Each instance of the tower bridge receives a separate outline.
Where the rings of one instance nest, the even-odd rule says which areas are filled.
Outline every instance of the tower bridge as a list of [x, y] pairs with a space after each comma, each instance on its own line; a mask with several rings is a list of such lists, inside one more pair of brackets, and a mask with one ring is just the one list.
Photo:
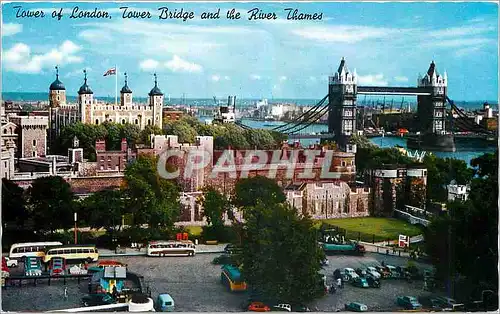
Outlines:
[[[449, 116], [451, 117], [450, 122], [454, 123], [453, 115], [448, 115], [447, 103], [462, 118], [466, 115], [455, 106], [453, 102], [447, 95], [447, 89], [448, 79], [446, 70], [443, 75], [439, 74], [433, 60], [423, 78], [419, 75], [416, 87], [358, 86], [356, 70], [350, 72], [343, 57], [337, 71], [329, 77], [328, 94], [317, 104], [291, 122], [278, 126], [272, 130], [288, 134], [291, 138], [300, 138], [299, 132], [317, 121], [328, 112], [328, 134], [309, 134], [316, 138], [333, 139], [343, 151], [356, 150], [355, 146], [350, 143], [351, 136], [357, 133], [357, 95], [390, 95], [417, 96], [417, 117], [420, 128], [418, 134], [408, 138], [407, 148], [422, 150], [455, 151], [455, 138], [453, 132], [446, 132], [446, 124]], [[491, 137], [495, 135], [477, 124], [457, 119], [455, 126], [461, 130], [481, 133]]]

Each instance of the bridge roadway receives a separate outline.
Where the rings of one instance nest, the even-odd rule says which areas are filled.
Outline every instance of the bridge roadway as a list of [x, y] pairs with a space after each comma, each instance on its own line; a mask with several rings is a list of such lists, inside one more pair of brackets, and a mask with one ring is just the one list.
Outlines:
[[357, 86], [357, 94], [366, 95], [425, 95], [431, 95], [431, 89], [424, 87], [390, 87], [362, 86]]
[[[287, 134], [288, 139], [324, 139], [333, 138], [335, 134], [327, 133], [315, 133], [317, 134], [309, 133], [301, 133], [297, 134]], [[492, 136], [481, 134], [470, 133], [472, 134], [454, 134], [455, 139], [488, 139]], [[372, 133], [363, 135], [369, 138], [382, 136], [382, 133]], [[399, 137], [399, 135], [393, 134], [389, 134], [385, 133], [384, 136], [387, 137]], [[418, 135], [414, 133], [409, 133], [405, 136], [403, 138], [413, 137]]]

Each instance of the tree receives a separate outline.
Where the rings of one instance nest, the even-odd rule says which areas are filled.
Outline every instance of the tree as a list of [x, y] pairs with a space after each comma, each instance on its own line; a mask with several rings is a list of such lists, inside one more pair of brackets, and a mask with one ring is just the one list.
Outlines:
[[[492, 170], [492, 175], [472, 179], [469, 199], [465, 202], [453, 202], [448, 204], [448, 215], [434, 218], [429, 225], [425, 234], [426, 244], [426, 250], [436, 268], [438, 278], [445, 281], [454, 277], [457, 273], [467, 277], [468, 285], [461, 285], [461, 290], [466, 290], [465, 287], [486, 287], [498, 289], [498, 272], [497, 268], [498, 250], [498, 177], [493, 165], [497, 165], [498, 159], [487, 156], [482, 156], [475, 161], [478, 173], [487, 173]], [[471, 291], [464, 293], [470, 296]]]
[[[138, 125], [126, 123], [126, 124], [121, 125], [121, 138], [125, 138], [130, 146], [134, 145], [139, 142], [141, 131], [139, 126]], [[155, 127], [159, 129], [157, 126]]]
[[122, 125], [114, 123], [106, 122], [102, 124], [106, 129], [107, 131], [107, 135], [105, 139], [106, 141], [106, 149], [111, 151], [116, 150], [120, 150], [120, 146], [122, 138]]
[[13, 182], [7, 179], [3, 178], [2, 181], [2, 222], [8, 225], [23, 226], [28, 216], [25, 204], [24, 191], [23, 189]]
[[57, 147], [57, 151], [61, 154], [66, 155], [68, 148], [73, 147], [73, 141], [75, 136], [78, 138], [80, 146], [83, 150], [85, 159], [86, 157], [91, 161], [95, 161], [96, 156], [95, 151], [95, 144], [96, 140], [102, 139], [106, 138], [107, 134], [106, 128], [102, 125], [98, 125], [86, 124], [79, 122], [73, 124], [67, 125], [62, 128]]
[[273, 149], [276, 145], [275, 141], [272, 135], [267, 130], [259, 129], [249, 129], [245, 131], [245, 136], [248, 143], [250, 149], [256, 148], [261, 149]]
[[223, 218], [225, 213], [229, 210], [230, 204], [228, 199], [221, 193], [213, 187], [208, 187], [204, 189], [203, 204], [203, 215], [206, 217], [208, 225], [214, 227], [215, 229], [219, 229], [224, 227], [224, 222]]
[[317, 234], [312, 222], [308, 217], [299, 218], [294, 207], [284, 204], [265, 204], [260, 202], [251, 210], [260, 214], [249, 216], [244, 225], [244, 240], [242, 246], [242, 273], [247, 283], [257, 292], [271, 299], [293, 304], [310, 302], [322, 292], [321, 288], [320, 261], [324, 258], [324, 254], [317, 244]]
[[151, 134], [160, 135], [164, 134], [163, 133], [163, 130], [156, 125], [148, 125], [141, 131], [140, 132], [138, 142], [142, 143], [143, 144], [149, 144], [150, 142], [150, 138]]
[[31, 206], [31, 213], [34, 223], [36, 229], [43, 232], [52, 232], [58, 229], [67, 229], [73, 226], [73, 217], [74, 213], [77, 208], [74, 201], [74, 195], [69, 184], [61, 177], [56, 176], [50, 176], [34, 179], [29, 190], [29, 202]]
[[185, 119], [183, 119], [176, 121], [170, 121], [164, 125], [164, 133], [170, 135], [174, 135], [178, 136], [178, 141], [181, 143], [194, 143], [196, 135], [198, 135], [196, 131]]
[[162, 227], [171, 229], [180, 212], [179, 193], [179, 188], [174, 181], [164, 179], [158, 174], [157, 169], [158, 157], [142, 155], [137, 158], [135, 162], [128, 166], [125, 171], [126, 192], [128, 199], [128, 205], [134, 217], [134, 225], [147, 224], [152, 228], [158, 228]]
[[119, 231], [122, 227], [121, 223], [123, 215], [127, 214], [126, 195], [122, 190], [103, 190], [95, 193], [83, 200], [82, 205], [85, 220], [86, 220], [91, 227], [96, 229], [105, 228], [108, 232], [112, 234], [116, 231]]
[[281, 203], [286, 201], [286, 197], [279, 186], [278, 186], [274, 180], [261, 176], [256, 176], [256, 177], [241, 179], [236, 183], [233, 203], [237, 206], [243, 208], [244, 212], [248, 208], [256, 206], [260, 202], [264, 204], [272, 204]]

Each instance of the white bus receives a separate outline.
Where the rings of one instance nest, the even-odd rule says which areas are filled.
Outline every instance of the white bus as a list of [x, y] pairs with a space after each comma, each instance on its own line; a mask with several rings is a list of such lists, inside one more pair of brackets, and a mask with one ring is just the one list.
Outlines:
[[20, 259], [24, 260], [27, 257], [34, 257], [43, 258], [45, 254], [45, 249], [48, 247], [59, 246], [63, 244], [60, 242], [33, 242], [29, 243], [16, 243], [11, 246], [9, 254], [9, 259]]
[[96, 262], [98, 259], [98, 251], [94, 245], [83, 245], [76, 244], [72, 245], [66, 245], [47, 248], [45, 254], [44, 259], [44, 263], [48, 263], [53, 258], [58, 257], [63, 258], [67, 260], [72, 260], [92, 262]]
[[152, 241], [148, 243], [147, 250], [147, 255], [150, 256], [195, 256], [196, 252], [195, 246], [192, 241], [187, 240], [183, 240], [179, 241], [170, 240], [168, 241]]

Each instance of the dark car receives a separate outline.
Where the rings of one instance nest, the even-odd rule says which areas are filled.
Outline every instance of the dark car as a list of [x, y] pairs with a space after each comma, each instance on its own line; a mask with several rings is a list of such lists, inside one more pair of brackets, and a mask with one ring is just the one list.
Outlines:
[[381, 286], [381, 284], [380, 279], [374, 277], [369, 275], [370, 276], [366, 276], [366, 279], [368, 283], [369, 287], [378, 288], [382, 287]]
[[309, 312], [311, 311], [306, 305], [300, 304], [296, 304], [298, 305], [292, 305], [292, 312]]
[[366, 271], [361, 269], [362, 268], [358, 268], [354, 271], [361, 277], [365, 277], [367, 275]]
[[116, 303], [115, 299], [109, 294], [105, 294], [99, 293], [101, 294], [91, 294], [83, 297], [82, 300], [82, 304], [85, 306], [94, 306], [112, 304]]

